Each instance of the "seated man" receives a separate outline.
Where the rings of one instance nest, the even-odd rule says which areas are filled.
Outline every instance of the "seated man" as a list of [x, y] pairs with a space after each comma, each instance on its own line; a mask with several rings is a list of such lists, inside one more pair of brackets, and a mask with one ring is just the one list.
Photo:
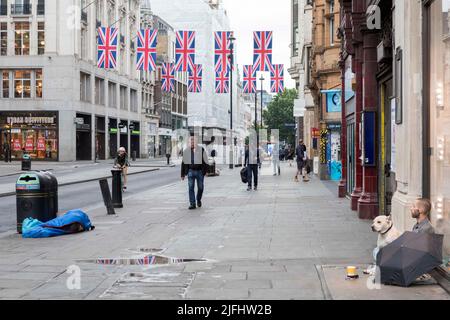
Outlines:
[[435, 232], [433, 227], [430, 221], [430, 215], [432, 206], [430, 200], [421, 198], [415, 201], [415, 202], [411, 208], [411, 212], [412, 218], [416, 219], [417, 222], [413, 228], [412, 232], [421, 233], [427, 233], [434, 234]]

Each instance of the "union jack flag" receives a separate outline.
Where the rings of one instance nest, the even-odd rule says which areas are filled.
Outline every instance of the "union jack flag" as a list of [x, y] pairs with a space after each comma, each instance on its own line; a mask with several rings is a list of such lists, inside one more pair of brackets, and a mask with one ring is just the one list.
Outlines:
[[272, 93], [276, 93], [283, 92], [284, 90], [284, 65], [282, 64], [275, 64], [274, 66], [273, 64], [273, 69], [271, 72], [271, 91]]
[[98, 30], [98, 56], [97, 54], [98, 67], [104, 69], [112, 69], [116, 68], [117, 62], [117, 54], [118, 32], [118, 28], [103, 27], [99, 27]]
[[175, 92], [175, 84], [174, 86], [175, 78], [175, 72], [173, 63], [163, 63], [162, 66], [161, 78], [162, 80], [162, 90], [165, 92]]
[[195, 31], [177, 31], [176, 36], [175, 61], [175, 70], [181, 72], [191, 72], [195, 63]]
[[191, 73], [189, 74], [188, 85], [188, 92], [195, 93], [200, 93], [202, 90], [202, 75], [203, 71], [202, 66], [203, 65], [195, 64], [193, 69]]
[[223, 72], [228, 72], [231, 68], [231, 61], [230, 56], [232, 52], [232, 44], [230, 40], [229, 40], [233, 34], [233, 32], [226, 32], [220, 31], [214, 33], [215, 41], [215, 69], [216, 73]]
[[139, 29], [137, 36], [137, 70], [146, 71], [156, 71], [156, 57], [157, 35], [158, 30], [143, 29]]
[[255, 71], [259, 71], [263, 72], [272, 70], [272, 31], [255, 31], [254, 34], [254, 61], [253, 65]]
[[256, 93], [257, 80], [256, 75], [256, 71], [254, 70], [252, 65], [244, 65], [243, 68], [244, 75], [243, 80], [243, 87], [244, 93], [250, 94], [251, 93]]
[[155, 260], [156, 256], [149, 255], [151, 256], [146, 256], [142, 258], [137, 259], [136, 261], [136, 265], [151, 265], [155, 264]]
[[215, 86], [215, 92], [221, 94], [230, 92], [229, 91], [229, 78], [228, 73], [222, 72], [218, 73], [216, 73]]

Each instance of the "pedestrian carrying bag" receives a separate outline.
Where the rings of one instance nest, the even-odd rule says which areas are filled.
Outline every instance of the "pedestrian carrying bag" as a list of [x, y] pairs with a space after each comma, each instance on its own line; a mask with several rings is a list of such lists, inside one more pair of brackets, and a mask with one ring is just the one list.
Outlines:
[[240, 172], [241, 179], [244, 184], [247, 184], [248, 182], [247, 168], [245, 166]]

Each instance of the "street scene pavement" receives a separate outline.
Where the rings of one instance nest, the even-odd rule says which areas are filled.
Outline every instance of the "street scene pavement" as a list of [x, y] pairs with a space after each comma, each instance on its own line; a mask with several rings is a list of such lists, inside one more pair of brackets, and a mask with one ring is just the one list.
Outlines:
[[[376, 234], [370, 231], [371, 222], [361, 220], [348, 208], [347, 199], [338, 199], [335, 182], [320, 181], [314, 176], [309, 183], [294, 182], [295, 168], [282, 162], [281, 176], [273, 176], [269, 162], [264, 162], [258, 191], [246, 191], [246, 185], [240, 181], [239, 168], [232, 170], [222, 168], [219, 176], [206, 178], [203, 208], [188, 210], [187, 183], [179, 180], [179, 166], [142, 174], [142, 178], [130, 179], [129, 185], [130, 193], [124, 195], [124, 209], [116, 209], [116, 215], [108, 216], [100, 200], [96, 208], [89, 200], [83, 207], [84, 193], [74, 188], [72, 197], [79, 200], [80, 206], [68, 207], [85, 209], [95, 227], [93, 231], [48, 239], [23, 239], [11, 228], [0, 233], [0, 299], [272, 299], [449, 299], [449, 295], [435, 282], [405, 288], [386, 286], [375, 288], [367, 284], [367, 277], [362, 274], [362, 269], [372, 262], [372, 251], [376, 244]], [[360, 279], [347, 281], [345, 267], [349, 265], [357, 266]], [[94, 185], [87, 185], [88, 192], [94, 194]], [[148, 185], [141, 180], [154, 181]]]

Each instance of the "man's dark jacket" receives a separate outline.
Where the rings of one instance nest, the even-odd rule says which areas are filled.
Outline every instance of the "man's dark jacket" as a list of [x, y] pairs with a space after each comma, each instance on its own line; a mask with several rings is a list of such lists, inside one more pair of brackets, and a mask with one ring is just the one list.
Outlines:
[[190, 169], [193, 170], [201, 170], [203, 175], [206, 175], [209, 167], [209, 163], [207, 154], [204, 148], [200, 146], [196, 146], [195, 153], [190, 147], [185, 149], [183, 152], [183, 158], [181, 166], [181, 177], [187, 176]]

